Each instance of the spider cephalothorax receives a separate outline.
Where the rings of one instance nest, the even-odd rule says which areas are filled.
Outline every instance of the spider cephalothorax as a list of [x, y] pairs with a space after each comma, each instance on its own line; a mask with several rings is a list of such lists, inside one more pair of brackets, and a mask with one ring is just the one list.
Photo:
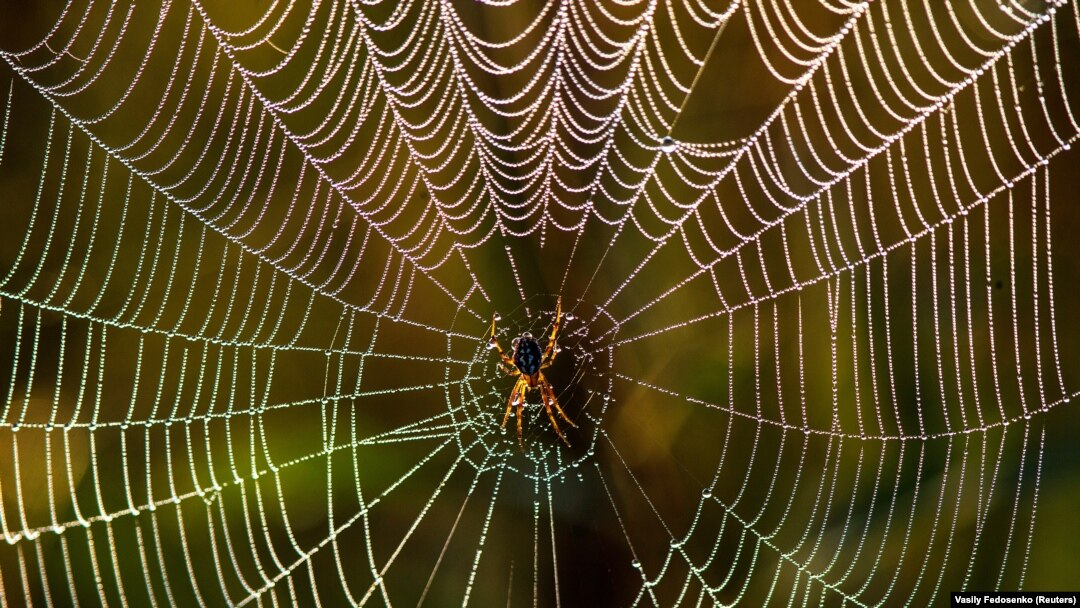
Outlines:
[[492, 320], [490, 346], [498, 351], [502, 368], [506, 373], [518, 377], [509, 397], [502, 425], [505, 426], [512, 412], [516, 409], [518, 443], [523, 449], [522, 430], [522, 416], [526, 393], [531, 389], [539, 389], [548, 416], [558, 436], [569, 445], [556, 420], [555, 413], [572, 426], [576, 426], [566, 415], [561, 408], [550, 384], [545, 377], [542, 370], [550, 366], [559, 350], [556, 345], [556, 339], [562, 318], [560, 298], [548, 342], [543, 350], [531, 334], [527, 332], [512, 342], [513, 349], [511, 357], [504, 353], [495, 335], [495, 319]]

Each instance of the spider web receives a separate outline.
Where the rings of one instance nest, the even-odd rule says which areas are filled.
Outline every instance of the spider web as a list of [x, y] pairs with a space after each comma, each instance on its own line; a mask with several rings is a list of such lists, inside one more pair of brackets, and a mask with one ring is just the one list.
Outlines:
[[[1063, 2], [800, 1], [460, 2], [163, 2], [159, 7], [86, 1], [34, 7], [0, 23], [0, 180], [5, 190], [0, 301], [5, 400], [0, 407], [0, 604], [794, 605], [933, 605], [953, 590], [1076, 587], [1074, 494], [1077, 381], [1075, 193], [1077, 6]], [[559, 296], [568, 312], [550, 378], [575, 424], [563, 446], [536, 402], [527, 406], [524, 451], [501, 421], [512, 381], [499, 371], [484, 332], [495, 314], [500, 338], [546, 333]]]

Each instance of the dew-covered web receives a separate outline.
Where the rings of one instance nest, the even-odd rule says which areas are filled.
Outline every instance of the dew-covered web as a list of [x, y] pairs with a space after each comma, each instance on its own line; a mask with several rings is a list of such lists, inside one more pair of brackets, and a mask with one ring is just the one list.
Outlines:
[[[1076, 2], [703, 0], [569, 1], [363, 0], [119, 3], [73, 0], [0, 11], [0, 183], [3, 187], [0, 298], [0, 491], [0, 604], [223, 605], [939, 605], [951, 590], [1076, 587], [1076, 397], [1078, 389], [1076, 152], [1078, 23]], [[529, 396], [520, 449], [513, 419], [500, 427], [512, 384], [487, 346], [492, 317], [504, 348], [527, 330], [545, 342], [560, 298], [566, 313], [549, 379], [575, 425], [561, 444], [535, 392]]]

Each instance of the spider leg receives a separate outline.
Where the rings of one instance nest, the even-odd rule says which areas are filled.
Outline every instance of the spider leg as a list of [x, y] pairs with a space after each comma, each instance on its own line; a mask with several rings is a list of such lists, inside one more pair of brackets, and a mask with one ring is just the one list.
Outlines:
[[500, 345], [495, 335], [496, 328], [495, 325], [495, 319], [493, 316], [490, 333], [490, 343], [495, 347], [500, 357], [502, 365], [508, 366], [503, 370], [508, 369], [516, 371], [516, 366], [512, 358], [506, 355]]
[[508, 400], [504, 418], [500, 426], [504, 428], [510, 416], [517, 397], [519, 393], [523, 393], [524, 377], [519, 377], [511, 392]]
[[539, 386], [544, 406], [554, 429], [562, 441], [568, 446], [570, 445], [568, 441], [559, 426], [552, 410], [552, 404], [556, 407], [563, 418], [572, 425], [573, 425], [559, 407], [555, 398], [553, 391], [545, 380], [540, 382]]
[[541, 375], [541, 379], [542, 393], [545, 389], [548, 394], [550, 400], [555, 410], [560, 416], [564, 420], [573, 427], [577, 428], [577, 426], [565, 413], [559, 404], [553, 389], [545, 377]]
[[508, 399], [507, 406], [501, 426], [503, 429], [516, 405], [516, 417], [517, 435], [520, 449], [524, 452], [524, 447], [522, 433], [522, 424], [523, 408], [527, 388], [527, 384], [524, 376], [519, 375], [518, 379]]
[[557, 308], [555, 321], [553, 323], [551, 333], [547, 345], [543, 354], [541, 368], [545, 368], [551, 365], [554, 357], [556, 342], [556, 337], [561, 324], [562, 313], [561, 310], [561, 295], [557, 302]]

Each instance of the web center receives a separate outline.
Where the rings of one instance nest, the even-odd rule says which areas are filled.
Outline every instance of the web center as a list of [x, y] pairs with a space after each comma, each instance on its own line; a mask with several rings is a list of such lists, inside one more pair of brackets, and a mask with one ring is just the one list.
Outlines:
[[543, 460], [548, 472], [555, 473], [566, 467], [576, 467], [592, 456], [602, 422], [610, 400], [613, 367], [611, 343], [614, 335], [612, 319], [602, 309], [578, 305], [564, 312], [552, 337], [557, 314], [556, 305], [553, 301], [550, 308], [496, 316], [493, 340], [490, 331], [475, 348], [466, 370], [460, 400], [449, 404], [459, 432], [459, 446], [468, 460], [479, 467], [506, 466], [526, 472], [537, 471], [536, 464]]

